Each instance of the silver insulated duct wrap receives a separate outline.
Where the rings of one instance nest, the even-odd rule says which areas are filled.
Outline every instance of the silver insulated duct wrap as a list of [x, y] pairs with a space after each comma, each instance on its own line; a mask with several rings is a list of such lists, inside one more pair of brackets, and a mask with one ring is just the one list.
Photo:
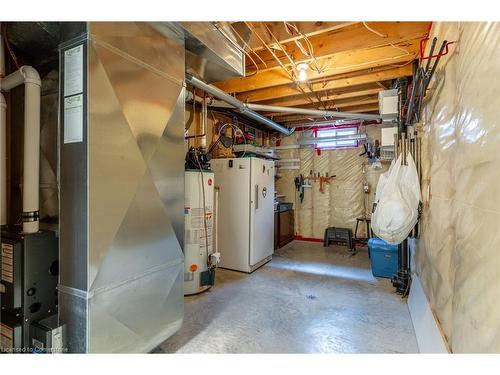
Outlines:
[[160, 28], [144, 23], [99, 23], [80, 23], [80, 30], [71, 30], [60, 49], [61, 83], [60, 248], [60, 316], [69, 352], [149, 352], [180, 328], [183, 316], [183, 300], [184, 166], [184, 36], [174, 25], [165, 24]]

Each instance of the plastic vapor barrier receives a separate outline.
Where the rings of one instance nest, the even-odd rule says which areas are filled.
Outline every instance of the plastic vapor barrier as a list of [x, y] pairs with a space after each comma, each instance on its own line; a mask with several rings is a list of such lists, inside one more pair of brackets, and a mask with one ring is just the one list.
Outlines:
[[[300, 170], [279, 170], [276, 192], [286, 195], [285, 201], [293, 202], [295, 213], [295, 231], [297, 235], [306, 238], [323, 239], [325, 228], [332, 226], [350, 228], [355, 232], [356, 218], [363, 216], [366, 208], [366, 214], [370, 216], [374, 193], [380, 174], [388, 169], [388, 164], [384, 162], [382, 170], [374, 170], [367, 162], [366, 156], [359, 156], [363, 151], [362, 147], [348, 149], [322, 150], [319, 155], [313, 148], [289, 149], [279, 150], [280, 159], [300, 159], [299, 163], [292, 164], [299, 166]], [[325, 183], [321, 193], [319, 181], [310, 181], [306, 179], [304, 183], [312, 185], [304, 189], [304, 198], [302, 204], [299, 199], [299, 192], [295, 189], [294, 178], [300, 174], [307, 178], [310, 172], [337, 176], [329, 184]], [[366, 130], [371, 138], [380, 139], [380, 126], [368, 126]], [[297, 144], [299, 133], [294, 133], [290, 136], [282, 139], [281, 145]], [[359, 224], [358, 237], [366, 236], [366, 224]], [[363, 193], [363, 181], [364, 177], [370, 185], [370, 194]], [[312, 136], [312, 132], [302, 132], [303, 136], [308, 137]], [[365, 164], [365, 175], [363, 175], [363, 164]]]
[[417, 271], [421, 277], [424, 289], [447, 338], [453, 352], [500, 352], [500, 232], [498, 228], [500, 220], [500, 170], [498, 162], [500, 155], [500, 107], [498, 103], [498, 84], [495, 77], [500, 76], [500, 23], [434, 23], [430, 38], [437, 37], [440, 44], [442, 40], [457, 41], [450, 48], [450, 53], [442, 59], [424, 106], [422, 162], [422, 194], [424, 205], [420, 238], [417, 249]]

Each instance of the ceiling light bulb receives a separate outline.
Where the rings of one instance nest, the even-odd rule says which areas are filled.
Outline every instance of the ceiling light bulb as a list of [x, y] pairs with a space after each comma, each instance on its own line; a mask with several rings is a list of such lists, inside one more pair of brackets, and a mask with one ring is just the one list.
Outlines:
[[306, 70], [300, 70], [298, 76], [298, 80], [302, 82], [306, 81], [307, 79], [307, 74]]
[[309, 68], [308, 64], [304, 63], [302, 63], [297, 65], [298, 75], [298, 80], [302, 82], [306, 81], [307, 79], [307, 69]]

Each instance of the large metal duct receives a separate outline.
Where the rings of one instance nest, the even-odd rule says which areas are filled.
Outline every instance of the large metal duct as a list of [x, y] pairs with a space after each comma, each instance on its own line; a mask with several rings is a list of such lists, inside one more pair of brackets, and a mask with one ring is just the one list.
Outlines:
[[293, 131], [279, 124], [264, 116], [259, 114], [248, 108], [248, 106], [240, 101], [214, 86], [208, 84], [193, 76], [186, 74], [186, 81], [196, 87], [201, 89], [228, 104], [239, 111], [246, 116], [262, 124], [287, 136], [291, 134]]
[[229, 79], [244, 76], [245, 72], [245, 56], [243, 50], [237, 43], [236, 36], [232, 35], [232, 32], [230, 28], [217, 27], [214, 22], [181, 22], [185, 37], [186, 55], [186, 71], [191, 74], [201, 78], [206, 82], [210, 83]]
[[60, 54], [61, 109], [60, 142], [60, 279], [59, 312], [69, 352], [148, 352], [179, 329], [183, 319], [184, 159], [184, 33], [174, 24], [164, 24], [161, 32], [146, 23], [65, 23]]

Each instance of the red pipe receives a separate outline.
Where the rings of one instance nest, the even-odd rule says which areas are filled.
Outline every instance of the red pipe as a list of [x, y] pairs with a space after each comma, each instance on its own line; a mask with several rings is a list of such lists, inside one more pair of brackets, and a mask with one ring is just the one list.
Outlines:
[[454, 42], [456, 41], [448, 42], [446, 43], [445, 47], [445, 51], [442, 53], [424, 57], [423, 54], [425, 46], [423, 46], [424, 42], [425, 42], [430, 39], [428, 37], [426, 38], [421, 40], [420, 43], [420, 60], [425, 60], [440, 57], [447, 55], [449, 52], [449, 45], [456, 43]]

